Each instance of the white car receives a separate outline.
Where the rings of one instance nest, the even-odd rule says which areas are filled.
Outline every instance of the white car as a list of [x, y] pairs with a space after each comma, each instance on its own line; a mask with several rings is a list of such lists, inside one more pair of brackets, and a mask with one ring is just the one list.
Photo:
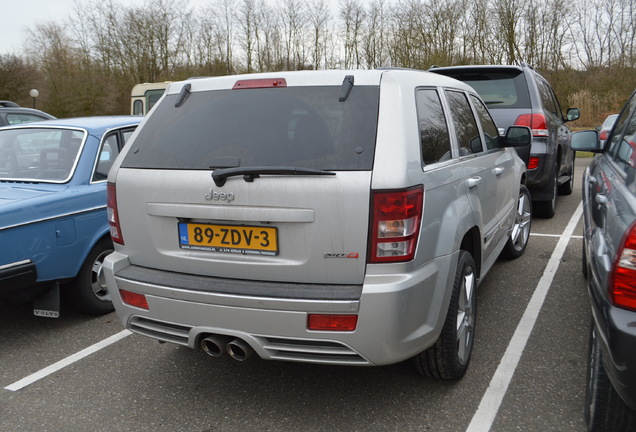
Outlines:
[[109, 176], [109, 213], [115, 252], [105, 260], [105, 274], [115, 308], [126, 327], [137, 334], [203, 350], [216, 357], [226, 353], [241, 361], [255, 352], [264, 359], [348, 365], [385, 365], [413, 358], [420, 372], [444, 379], [460, 379], [468, 366], [474, 339], [476, 287], [502, 253], [515, 258], [524, 252], [530, 231], [530, 197], [525, 185], [525, 165], [512, 145], [527, 155], [532, 132], [526, 127], [511, 127], [503, 138], [480, 97], [467, 85], [450, 78], [422, 71], [384, 69], [369, 71], [308, 71], [206, 78], [171, 84], [117, 161]]

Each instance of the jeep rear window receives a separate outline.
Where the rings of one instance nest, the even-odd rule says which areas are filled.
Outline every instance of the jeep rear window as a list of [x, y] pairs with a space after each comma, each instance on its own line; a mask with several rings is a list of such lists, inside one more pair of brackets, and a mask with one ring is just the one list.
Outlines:
[[437, 72], [464, 82], [474, 88], [484, 101], [489, 109], [503, 109], [514, 108], [531, 109], [531, 104], [526, 80], [522, 71], [515, 69], [506, 70], [496, 69], [484, 69], [476, 70], [450, 70]]
[[179, 95], [167, 95], [147, 120], [121, 166], [130, 168], [198, 170], [221, 166], [228, 161], [239, 166], [288, 166], [329, 170], [371, 170], [375, 147], [379, 99], [379, 86], [354, 86], [347, 100], [339, 103], [340, 86], [305, 86], [301, 87], [269, 88], [193, 92], [180, 107], [174, 107]]

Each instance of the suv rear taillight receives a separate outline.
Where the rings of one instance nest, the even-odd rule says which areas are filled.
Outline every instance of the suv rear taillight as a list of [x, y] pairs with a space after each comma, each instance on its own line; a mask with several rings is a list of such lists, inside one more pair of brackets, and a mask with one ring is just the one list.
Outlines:
[[113, 242], [119, 244], [124, 245], [123, 236], [122, 238], [121, 231], [119, 221], [117, 205], [116, 194], [116, 187], [114, 183], [107, 183], [107, 213], [108, 221], [110, 228], [110, 232], [111, 238]]
[[616, 306], [627, 309], [636, 311], [636, 222], [634, 222], [627, 231], [618, 250], [610, 278], [609, 295], [610, 301]]
[[418, 239], [423, 208], [423, 202], [424, 190], [422, 185], [408, 189], [396, 191], [377, 191], [372, 194], [371, 225], [370, 230], [371, 234], [369, 256], [369, 263], [398, 262], [413, 260]]
[[546, 117], [542, 114], [523, 114], [518, 116], [514, 124], [514, 125], [519, 126], [526, 126], [530, 128], [534, 137], [549, 137], [549, 132], [547, 129]]

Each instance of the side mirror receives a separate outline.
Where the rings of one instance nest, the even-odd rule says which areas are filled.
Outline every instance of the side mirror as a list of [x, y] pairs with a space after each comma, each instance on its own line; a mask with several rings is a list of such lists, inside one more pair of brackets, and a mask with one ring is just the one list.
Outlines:
[[526, 126], [510, 126], [506, 132], [505, 139], [504, 137], [505, 142], [504, 146], [509, 147], [514, 147], [527, 145], [531, 143], [532, 139], [532, 133], [530, 128]]
[[530, 128], [526, 126], [510, 126], [506, 132], [505, 138], [503, 137], [505, 147], [514, 147], [518, 155], [523, 161], [527, 165], [529, 161], [532, 138], [532, 133]]
[[580, 118], [580, 110], [577, 108], [570, 108], [567, 110], [566, 117], [567, 121], [572, 121], [576, 120]]
[[599, 134], [597, 130], [587, 130], [575, 132], [571, 134], [571, 146], [573, 150], [578, 151], [599, 152], [602, 150], [600, 145]]

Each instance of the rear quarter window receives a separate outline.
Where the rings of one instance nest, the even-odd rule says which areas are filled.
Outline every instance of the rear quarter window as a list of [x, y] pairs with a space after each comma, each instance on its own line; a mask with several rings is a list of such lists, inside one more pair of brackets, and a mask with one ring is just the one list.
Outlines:
[[355, 86], [346, 101], [339, 102], [340, 86], [316, 87], [301, 87], [207, 91], [192, 93], [183, 105], [174, 107], [179, 95], [167, 95], [147, 120], [122, 164], [126, 168], [174, 169], [197, 170], [227, 167], [228, 159], [238, 164], [232, 166], [289, 166], [330, 170], [370, 170], [373, 165], [379, 101], [379, 86]]
[[416, 93], [416, 101], [421, 148], [422, 158], [425, 165], [450, 159], [451, 155], [451, 145], [449, 133], [444, 112], [438, 92], [434, 89], [419, 89]]

